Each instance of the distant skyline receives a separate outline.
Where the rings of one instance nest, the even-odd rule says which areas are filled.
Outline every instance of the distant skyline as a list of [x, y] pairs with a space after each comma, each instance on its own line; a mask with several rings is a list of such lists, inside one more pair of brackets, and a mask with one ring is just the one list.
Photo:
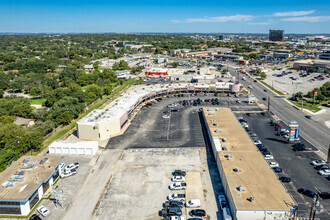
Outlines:
[[226, 2], [210, 0], [199, 1], [193, 0], [176, 0], [158, 1], [144, 0], [136, 1], [128, 0], [124, 1], [100, 0], [89, 1], [83, 0], [66, 1], [60, 0], [56, 1], [48, 0], [31, 1], [13, 0], [0, 0], [0, 32], [21, 33], [95, 33], [114, 32], [131, 33], [135, 32], [170, 33], [260, 33], [267, 34], [270, 29], [283, 29], [287, 33], [305, 34], [330, 33], [330, 1], [315, 2], [310, 0], [274, 1], [264, 1], [256, 0], [251, 2], [239, 0]]

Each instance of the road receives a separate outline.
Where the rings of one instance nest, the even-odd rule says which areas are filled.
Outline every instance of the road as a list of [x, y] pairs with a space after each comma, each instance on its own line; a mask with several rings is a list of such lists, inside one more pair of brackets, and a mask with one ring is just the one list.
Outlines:
[[[279, 117], [284, 123], [288, 124], [289, 121], [299, 121], [300, 135], [305, 138], [308, 142], [320, 150], [322, 158], [326, 159], [328, 152], [330, 141], [330, 129], [323, 125], [323, 124], [313, 120], [305, 118], [305, 114], [301, 111], [297, 109], [290, 104], [286, 101], [284, 96], [280, 96], [274, 93], [264, 86], [258, 82], [253, 82], [254, 78], [247, 78], [247, 81], [239, 80], [246, 88], [250, 85], [252, 86], [251, 92], [258, 98], [260, 102], [266, 106], [268, 105], [268, 100], [266, 101], [262, 100], [262, 98], [270, 99], [270, 111]], [[231, 74], [237, 78], [239, 77], [234, 68], [228, 67]], [[263, 90], [267, 89], [267, 93]]]

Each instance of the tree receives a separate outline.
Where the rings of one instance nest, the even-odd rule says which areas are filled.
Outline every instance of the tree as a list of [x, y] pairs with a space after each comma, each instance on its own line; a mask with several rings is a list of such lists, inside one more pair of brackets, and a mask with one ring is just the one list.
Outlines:
[[94, 69], [98, 69], [99, 65], [99, 61], [96, 61], [96, 63], [95, 61], [93, 65]]
[[261, 72], [260, 75], [262, 79], [266, 79], [267, 75], [265, 72]]
[[179, 65], [179, 63], [177, 62], [173, 62], [170, 64], [173, 68], [177, 68]]

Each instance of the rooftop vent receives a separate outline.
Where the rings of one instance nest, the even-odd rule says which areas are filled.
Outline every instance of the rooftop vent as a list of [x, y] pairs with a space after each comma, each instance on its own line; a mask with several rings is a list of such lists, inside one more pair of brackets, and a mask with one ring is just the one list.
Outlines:
[[244, 187], [240, 186], [236, 187], [236, 188], [239, 192], [243, 192], [246, 191]]
[[223, 151], [227, 151], [227, 147], [225, 146], [223, 146], [222, 149]]
[[222, 142], [226, 142], [227, 140], [224, 136], [222, 139]]
[[37, 161], [36, 160], [32, 162], [32, 164], [23, 163], [21, 166], [21, 169], [28, 169], [33, 168], [37, 165]]
[[217, 125], [216, 121], [214, 124], [213, 122], [213, 126], [217, 126]]

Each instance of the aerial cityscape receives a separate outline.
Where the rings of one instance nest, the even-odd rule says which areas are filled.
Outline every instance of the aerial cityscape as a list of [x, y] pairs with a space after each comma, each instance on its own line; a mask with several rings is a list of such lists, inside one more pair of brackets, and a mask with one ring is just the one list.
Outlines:
[[253, 1], [224, 2], [211, 0], [202, 2], [191, 0], [157, 2], [149, 0], [118, 2], [100, 0], [92, 1], [0, 1], [0, 219], [59, 220], [247, 220], [330, 220], [330, 3], [301, 0], [269, 2]]

